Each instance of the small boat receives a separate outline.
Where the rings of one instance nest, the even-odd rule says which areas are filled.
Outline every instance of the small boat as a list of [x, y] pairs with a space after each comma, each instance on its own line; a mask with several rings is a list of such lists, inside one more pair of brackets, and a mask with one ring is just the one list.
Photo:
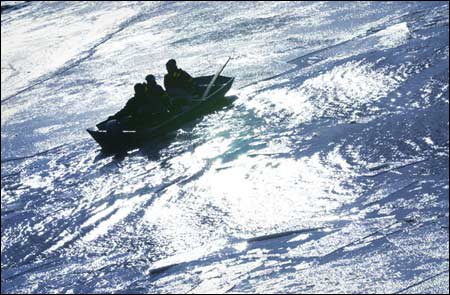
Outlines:
[[[155, 125], [134, 130], [123, 130], [116, 132], [109, 132], [104, 129], [105, 121], [96, 125], [97, 128], [90, 128], [86, 130], [101, 147], [104, 152], [109, 153], [114, 153], [126, 151], [138, 147], [145, 142], [150, 140], [177, 130], [186, 123], [206, 114], [210, 113], [232, 103], [237, 98], [234, 96], [225, 96], [231, 87], [234, 81], [233, 77], [218, 76], [214, 82], [206, 97], [198, 100], [194, 99], [192, 104], [181, 112], [175, 114], [169, 118]], [[215, 76], [204, 76], [194, 78], [195, 83], [201, 87], [206, 87], [212, 80]]]

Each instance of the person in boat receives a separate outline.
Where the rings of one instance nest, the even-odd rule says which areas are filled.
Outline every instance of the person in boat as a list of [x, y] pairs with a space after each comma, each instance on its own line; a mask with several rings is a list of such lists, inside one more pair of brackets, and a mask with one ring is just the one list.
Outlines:
[[173, 104], [177, 107], [188, 104], [191, 102], [189, 98], [195, 98], [200, 96], [200, 89], [195, 83], [191, 75], [186, 72], [180, 68], [178, 68], [175, 59], [170, 59], [166, 64], [166, 68], [168, 73], [164, 76], [164, 85], [167, 92], [169, 96], [173, 98]]
[[108, 121], [115, 120], [125, 129], [131, 129], [155, 123], [167, 115], [167, 108], [164, 107], [163, 104], [156, 99], [152, 99], [148, 93], [144, 84], [138, 83], [134, 85], [135, 95], [130, 99], [129, 99], [124, 108], [112, 116], [108, 117]]
[[146, 91], [149, 95], [162, 96], [166, 93], [165, 92], [163, 88], [159, 85], [156, 82], [155, 76], [151, 74], [150, 74], [145, 77], [146, 82], [143, 83], [146, 89]]
[[144, 84], [146, 88], [146, 92], [150, 99], [155, 100], [154, 102], [155, 104], [155, 108], [160, 110], [160, 111], [164, 113], [168, 110], [170, 111], [172, 108], [170, 99], [167, 93], [161, 86], [157, 84], [154, 76], [150, 74], [145, 77], [146, 83], [144, 83]]

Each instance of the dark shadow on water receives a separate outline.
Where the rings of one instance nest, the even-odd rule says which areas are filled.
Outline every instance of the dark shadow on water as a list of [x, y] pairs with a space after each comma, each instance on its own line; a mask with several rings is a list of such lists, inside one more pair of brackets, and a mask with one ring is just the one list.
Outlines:
[[[174, 141], [176, 137], [176, 132], [172, 132], [172, 133], [159, 137], [153, 140], [151, 140], [143, 144], [136, 153], [146, 156], [148, 160], [153, 161], [159, 161], [161, 158], [161, 150], [162, 150], [169, 147]], [[129, 154], [127, 155], [131, 155], [133, 154]]]
[[100, 148], [99, 152], [94, 159], [94, 163], [101, 161], [107, 158], [111, 158], [112, 157], [114, 161], [121, 162], [127, 157], [131, 157], [137, 155], [142, 155], [146, 156], [149, 160], [154, 161], [160, 160], [160, 151], [165, 148], [166, 148], [172, 143], [176, 136], [175, 132], [164, 136], [162, 136], [152, 140], [147, 141], [140, 146], [132, 149], [113, 152], [106, 152]]

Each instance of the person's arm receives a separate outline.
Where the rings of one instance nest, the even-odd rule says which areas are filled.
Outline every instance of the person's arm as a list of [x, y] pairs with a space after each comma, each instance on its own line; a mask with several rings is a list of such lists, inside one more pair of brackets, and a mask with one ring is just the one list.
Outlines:
[[126, 117], [131, 115], [133, 113], [135, 105], [134, 104], [134, 98], [132, 98], [126, 103], [125, 107], [118, 112], [112, 116], [111, 116], [107, 119], [115, 119], [119, 120]]
[[184, 83], [185, 83], [185, 87], [191, 91], [192, 91], [192, 93], [199, 96], [199, 95], [203, 94], [204, 88], [197, 85], [193, 78], [193, 77], [183, 70], [181, 70], [182, 75]]
[[168, 111], [172, 111], [173, 109], [173, 105], [171, 100], [168, 94], [164, 92], [160, 97], [160, 100], [164, 106]]
[[171, 87], [170, 83], [171, 85], [171, 83], [169, 74], [166, 74], [164, 77], [164, 87], [166, 90], [167, 92]]
[[162, 96], [166, 94], [166, 93], [162, 87], [158, 85], [157, 85], [155, 89], [155, 91], [156, 95], [161, 97]]
[[172, 79], [169, 74], [166, 74], [164, 77], [164, 87], [166, 90], [166, 92], [169, 96], [173, 98], [174, 97], [176, 93], [174, 92], [174, 88]]
[[180, 68], [180, 72], [182, 80], [189, 85], [193, 84], [193, 79], [191, 75], [190, 75], [185, 71], [181, 69]]

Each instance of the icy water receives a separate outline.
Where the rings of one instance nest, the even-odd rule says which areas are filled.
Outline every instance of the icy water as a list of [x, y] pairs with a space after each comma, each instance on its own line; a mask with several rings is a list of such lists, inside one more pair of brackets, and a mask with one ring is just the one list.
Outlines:
[[[375, 293], [449, 293], [449, 2], [170, 2], [3, 2], [1, 19], [1, 293]], [[120, 157], [105, 156], [85, 131], [121, 108], [133, 92], [132, 85], [153, 72], [161, 85], [167, 59], [175, 58], [181, 68], [196, 76], [213, 74], [229, 56], [233, 58], [222, 74], [237, 78], [229, 94], [238, 96], [233, 105], [185, 125], [182, 129]]]

